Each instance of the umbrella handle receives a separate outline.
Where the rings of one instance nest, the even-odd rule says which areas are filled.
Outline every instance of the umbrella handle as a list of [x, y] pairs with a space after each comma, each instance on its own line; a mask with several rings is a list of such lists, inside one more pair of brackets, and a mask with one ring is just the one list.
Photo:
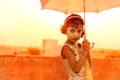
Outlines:
[[[92, 46], [91, 44], [90, 49], [92, 49], [94, 47], [95, 43], [96, 42], [92, 42]], [[86, 40], [86, 35], [84, 35], [84, 40]]]
[[96, 42], [92, 42], [92, 46], [91, 44], [90, 49], [92, 49], [94, 47], [95, 43]]

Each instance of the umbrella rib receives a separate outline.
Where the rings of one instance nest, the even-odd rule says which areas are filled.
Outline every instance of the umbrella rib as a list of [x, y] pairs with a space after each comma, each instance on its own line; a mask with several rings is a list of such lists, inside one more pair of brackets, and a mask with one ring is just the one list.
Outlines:
[[66, 13], [69, 13], [69, 8], [71, 4], [69, 3], [72, 1], [67, 0], [67, 3], [68, 7], [66, 9]]
[[94, 4], [95, 4], [95, 8], [97, 13], [99, 12], [98, 8], [96, 4], [96, 0], [93, 0]]
[[46, 4], [47, 4], [49, 0], [40, 0], [42, 4], [41, 3], [42, 7], [43, 8], [44, 8]]

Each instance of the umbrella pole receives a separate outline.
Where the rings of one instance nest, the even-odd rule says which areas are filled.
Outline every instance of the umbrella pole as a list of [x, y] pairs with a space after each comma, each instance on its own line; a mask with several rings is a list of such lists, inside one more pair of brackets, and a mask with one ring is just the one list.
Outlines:
[[[85, 20], [86, 16], [85, 18], [86, 7], [85, 0], [83, 0], [83, 4], [84, 14], [84, 23], [85, 23], [84, 27], [85, 31], [84, 40], [86, 40], [86, 21]], [[92, 44], [90, 47], [91, 50], [93, 48], [95, 43], [93, 41]]]
[[85, 15], [85, 6], [86, 8], [85, 4], [85, 0], [83, 0], [83, 5], [84, 3], [83, 7], [84, 11], [84, 23], [85, 23], [84, 27], [85, 31], [84, 40], [86, 39], [86, 26]]

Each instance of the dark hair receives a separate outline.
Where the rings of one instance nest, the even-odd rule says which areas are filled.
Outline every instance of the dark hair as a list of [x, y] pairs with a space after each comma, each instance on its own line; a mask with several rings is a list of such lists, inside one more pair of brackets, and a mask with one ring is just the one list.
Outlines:
[[[64, 22], [64, 25], [61, 26], [61, 32], [62, 34], [65, 34], [68, 27], [72, 23], [73, 27], [76, 27], [80, 24], [84, 25], [85, 23], [84, 23], [84, 20], [81, 17], [80, 15], [74, 14], [73, 13], [66, 18]], [[85, 33], [83, 29], [83, 32], [81, 37], [83, 37], [84, 34]], [[84, 28], [83, 28], [84, 29]]]

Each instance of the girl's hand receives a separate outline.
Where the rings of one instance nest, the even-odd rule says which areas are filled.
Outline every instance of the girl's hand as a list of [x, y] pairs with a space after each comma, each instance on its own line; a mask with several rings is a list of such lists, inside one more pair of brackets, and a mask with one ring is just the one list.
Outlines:
[[90, 44], [86, 38], [82, 43], [83, 52], [84, 51], [89, 51], [90, 47]]

